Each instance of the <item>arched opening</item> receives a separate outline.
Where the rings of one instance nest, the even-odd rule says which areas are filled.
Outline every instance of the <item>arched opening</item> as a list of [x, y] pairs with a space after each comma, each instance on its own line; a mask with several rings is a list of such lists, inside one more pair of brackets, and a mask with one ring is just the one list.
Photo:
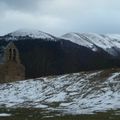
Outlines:
[[9, 60], [13, 59], [12, 58], [12, 49], [9, 49]]
[[13, 61], [16, 61], [16, 49], [13, 49]]

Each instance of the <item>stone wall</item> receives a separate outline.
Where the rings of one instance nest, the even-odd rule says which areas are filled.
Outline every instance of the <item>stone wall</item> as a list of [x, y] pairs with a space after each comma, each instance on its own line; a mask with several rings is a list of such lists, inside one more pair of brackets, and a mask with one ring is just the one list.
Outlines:
[[5, 72], [4, 65], [2, 64], [0, 64], [0, 83], [4, 81], [5, 79]]
[[8, 63], [1, 65], [0, 66], [0, 83], [8, 82], [12, 82], [17, 80], [21, 80], [25, 79], [25, 69], [23, 65], [21, 64], [17, 64], [13, 62], [8, 62]]
[[4, 54], [5, 52], [4, 58], [5, 56], [5, 60], [3, 64], [0, 64], [0, 83], [8, 82], [12, 82], [17, 80], [21, 80], [25, 79], [25, 68], [20, 62], [19, 52], [15, 45], [13, 44], [15, 43], [9, 43], [7, 47], [6, 48]]

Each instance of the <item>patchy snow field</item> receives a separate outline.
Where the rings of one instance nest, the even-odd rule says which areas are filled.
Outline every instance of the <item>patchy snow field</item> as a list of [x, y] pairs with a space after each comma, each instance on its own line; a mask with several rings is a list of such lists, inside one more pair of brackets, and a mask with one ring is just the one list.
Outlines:
[[120, 74], [119, 70], [105, 70], [107, 71], [86, 72], [77, 73], [58, 76], [53, 76], [41, 78], [15, 82], [11, 83], [0, 84], [0, 107], [7, 107], [14, 108], [21, 107], [26, 108], [30, 107], [35, 108], [40, 108], [52, 111], [53, 110], [59, 111], [68, 114], [91, 114], [91, 113], [100, 111], [102, 112], [104, 111], [114, 109], [112, 110], [120, 109]]
[[4, 113], [0, 113], [0, 117], [8, 117], [12, 115], [10, 114]]

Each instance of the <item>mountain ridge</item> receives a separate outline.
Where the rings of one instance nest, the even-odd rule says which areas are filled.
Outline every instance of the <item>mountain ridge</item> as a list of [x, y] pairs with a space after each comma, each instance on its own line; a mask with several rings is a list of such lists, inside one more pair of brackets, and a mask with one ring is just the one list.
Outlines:
[[61, 38], [68, 40], [70, 40], [70, 41], [80, 45], [83, 46], [84, 46], [91, 49], [91, 50], [96, 51], [100, 48], [101, 48], [105, 51], [114, 56], [118, 56], [116, 55], [120, 54], [120, 35], [118, 34], [104, 34], [88, 33], [76, 33], [72, 32], [74, 33], [68, 33], [63, 35]]
[[[0, 40], [0, 55], [4, 56], [3, 55], [3, 48], [11, 41], [13, 41], [17, 48], [18, 48], [20, 55], [21, 63], [25, 66], [26, 70], [26, 78], [33, 78], [50, 75], [57, 75], [61, 74], [78, 72], [83, 71], [94, 70], [110, 68], [115, 67], [120, 67], [120, 48], [117, 47], [117, 43], [115, 40], [116, 46], [111, 46], [106, 44], [110, 41], [103, 43], [104, 39], [100, 39], [100, 43], [101, 43], [105, 46], [103, 47], [99, 46], [98, 47], [98, 42], [96, 42], [97, 44], [93, 44], [94, 40], [95, 39], [90, 40], [87, 38], [88, 47], [86, 46], [86, 39], [79, 39], [77, 34], [78, 41], [80, 41], [80, 45], [73, 41], [73, 38], [72, 41], [68, 39], [64, 39], [60, 37], [55, 37], [51, 41], [51, 39], [46, 37], [42, 38], [32, 38], [28, 36], [27, 37], [25, 32], [25, 36], [20, 36], [16, 39], [12, 40], [10, 35], [10, 38], [11, 39], [7, 40], [6, 41], [6, 36], [1, 37]], [[89, 48], [89, 43], [91, 44], [93, 49]], [[81, 45], [81, 44], [85, 43], [85, 45]], [[95, 40], [99, 41], [99, 39]], [[7, 36], [8, 39], [9, 37], [9, 36]], [[90, 42], [93, 41], [92, 43]]]
[[59, 36], [57, 37], [52, 35], [48, 33], [43, 32], [39, 30], [33, 29], [21, 29], [14, 31], [5, 35], [0, 37], [0, 39], [4, 39], [8, 41], [14, 40], [12, 41], [19, 40], [24, 40], [29, 38], [34, 39], [43, 39], [57, 41], [59, 39], [68, 40], [72, 42], [81, 46], [82, 46], [86, 47], [90, 49], [94, 52], [98, 52], [100, 47], [100, 49], [102, 49], [109, 54], [115, 57], [118, 56], [120, 56], [120, 34], [105, 34], [89, 33], [74, 33], [76, 32], [67, 33], [63, 35], [60, 38]]

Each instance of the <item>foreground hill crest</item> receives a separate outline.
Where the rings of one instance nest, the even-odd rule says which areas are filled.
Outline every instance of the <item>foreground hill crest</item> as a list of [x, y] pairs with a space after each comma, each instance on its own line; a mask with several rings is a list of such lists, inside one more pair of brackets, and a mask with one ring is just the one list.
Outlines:
[[96, 71], [67, 74], [58, 76], [40, 77], [42, 78], [33, 79], [5, 84], [0, 84], [0, 106], [4, 105], [5, 107], [12, 108], [17, 108], [21, 107], [26, 108], [38, 108], [45, 109], [50, 111], [54, 111], [54, 113], [58, 112], [59, 111], [63, 113], [63, 114], [67, 113], [68, 114], [87, 114], [97, 112], [103, 112], [109, 110], [115, 110], [120, 109], [120, 69], [110, 69], [106, 70]]

